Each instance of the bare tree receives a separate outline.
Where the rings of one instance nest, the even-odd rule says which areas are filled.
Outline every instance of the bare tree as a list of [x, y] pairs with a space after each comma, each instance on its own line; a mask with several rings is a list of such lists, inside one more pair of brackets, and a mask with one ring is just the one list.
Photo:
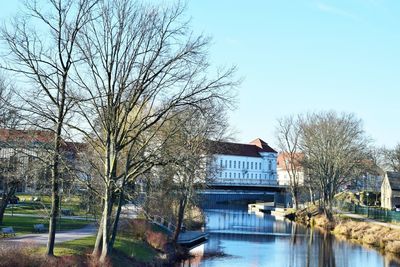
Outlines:
[[169, 163], [161, 170], [160, 176], [166, 178], [170, 196], [177, 202], [176, 227], [173, 237], [173, 241], [176, 245], [182, 227], [185, 211], [188, 206], [195, 203], [196, 196], [195, 190], [203, 187], [207, 184], [207, 180], [212, 178], [215, 173], [216, 165], [209, 150], [209, 139], [218, 140], [222, 138], [226, 129], [224, 113], [221, 107], [207, 105], [199, 109], [189, 108], [182, 112], [173, 120], [167, 124], [175, 130], [173, 137], [169, 138], [165, 145], [162, 153], [165, 159], [169, 159]]
[[300, 131], [299, 124], [297, 120], [294, 116], [289, 116], [278, 120], [278, 125], [276, 131], [276, 133], [282, 155], [284, 159], [284, 167], [289, 177], [289, 188], [292, 196], [292, 200], [294, 208], [298, 210], [300, 183], [302, 178], [304, 178], [304, 172], [301, 165], [301, 162], [303, 154], [301, 153], [299, 144], [300, 140]]
[[392, 171], [400, 172], [400, 144], [398, 144], [392, 149], [383, 148], [381, 151], [383, 155], [383, 162], [382, 162], [385, 168]]
[[323, 112], [309, 114], [301, 118], [300, 123], [300, 148], [304, 154], [303, 165], [307, 170], [311, 179], [315, 180], [322, 197], [324, 210], [329, 219], [333, 219], [332, 214], [332, 206], [335, 194], [352, 179], [359, 176], [364, 170], [365, 163], [368, 156], [368, 140], [365, 136], [361, 121], [351, 114], [338, 114], [334, 112]]
[[[5, 210], [11, 198], [15, 193], [17, 188], [21, 183], [21, 176], [18, 175], [17, 170], [20, 171], [21, 169], [18, 163], [17, 153], [12, 146], [12, 140], [7, 140], [4, 136], [0, 136], [0, 184], [2, 187], [2, 192], [0, 204], [0, 225], [2, 223]], [[0, 79], [0, 135], [6, 135], [9, 130], [13, 130], [18, 126], [19, 118], [18, 110], [14, 107], [15, 103], [14, 94], [12, 87], [6, 81], [3, 76]]]
[[75, 52], [77, 36], [82, 27], [87, 23], [90, 18], [89, 14], [97, 1], [73, 0], [46, 0], [41, 7], [38, 1], [26, 1], [23, 15], [16, 16], [10, 27], [3, 27], [1, 32], [2, 38], [8, 48], [9, 53], [3, 59], [2, 68], [21, 75], [31, 82], [32, 89], [20, 94], [20, 98], [24, 101], [24, 110], [31, 115], [29, 122], [38, 127], [52, 131], [54, 135], [51, 164], [52, 188], [52, 194], [51, 213], [49, 227], [49, 235], [46, 254], [50, 256], [54, 255], [54, 244], [59, 203], [59, 178], [60, 152], [62, 140], [61, 136], [65, 120], [68, 120], [67, 115], [73, 103], [69, 96], [72, 90], [69, 82], [71, 66], [78, 60], [75, 56]]
[[164, 8], [125, 0], [121, 1], [104, 1], [99, 4], [99, 14], [94, 15], [93, 19], [84, 29], [79, 39], [79, 45], [82, 62], [76, 66], [76, 84], [83, 90], [76, 112], [86, 124], [73, 127], [83, 134], [102, 163], [103, 203], [103, 213], [93, 253], [97, 256], [101, 250], [100, 260], [104, 261], [112, 250], [111, 230], [116, 224], [112, 227], [112, 210], [118, 194], [123, 192], [125, 182], [132, 181], [150, 167], [151, 157], [155, 154], [147, 152], [150, 148], [157, 147], [160, 140], [155, 139], [156, 134], [171, 115], [171, 111], [187, 105], [196, 106], [208, 101], [223, 101], [232, 95], [229, 90], [234, 84], [231, 79], [234, 69], [218, 72], [216, 76], [210, 78], [206, 54], [209, 39], [202, 36], [194, 37], [189, 31], [188, 24], [182, 21], [184, 6], [179, 4]]
[[16, 102], [15, 91], [12, 85], [8, 82], [6, 80], [3, 76], [0, 76], [0, 128], [12, 129], [16, 129], [20, 125], [21, 119], [20, 115], [18, 111], [18, 106]]

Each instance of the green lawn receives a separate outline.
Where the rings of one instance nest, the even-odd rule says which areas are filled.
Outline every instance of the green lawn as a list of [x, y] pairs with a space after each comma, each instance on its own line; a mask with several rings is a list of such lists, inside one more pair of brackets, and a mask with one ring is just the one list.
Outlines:
[[[132, 240], [125, 236], [117, 237], [114, 248], [118, 251], [121, 252], [127, 256], [132, 257], [141, 262], [151, 262], [154, 258], [156, 256], [156, 252], [147, 244], [142, 241], [136, 240]], [[57, 244], [54, 251], [56, 256], [73, 255], [82, 255], [86, 253], [91, 253], [95, 242], [95, 236], [90, 236], [92, 237], [88, 237], [66, 242], [59, 244]], [[34, 248], [36, 253], [44, 253], [46, 247]]]
[[[39, 213], [43, 214], [48, 213], [51, 205], [51, 200], [50, 196], [36, 196], [40, 198], [40, 201], [33, 201], [34, 196], [27, 194], [16, 194], [20, 200], [20, 204], [12, 206], [11, 204], [7, 206], [6, 212], [11, 213], [13, 208], [14, 213], [27, 214], [35, 214]], [[78, 196], [72, 196], [68, 198], [64, 196], [60, 199], [62, 200], [61, 207], [63, 209], [67, 209], [72, 211], [73, 215], [80, 216], [87, 216], [86, 212], [81, 208], [80, 204], [80, 200]]]
[[126, 255], [134, 258], [139, 261], [144, 262], [149, 262], [153, 260], [156, 255], [156, 252], [146, 243], [142, 241], [136, 240], [131, 239], [127, 237], [121, 236], [122, 237], [117, 237], [114, 248], [120, 251]]
[[[12, 226], [17, 235], [33, 233], [33, 224], [44, 224], [48, 230], [48, 226], [49, 220], [40, 218], [33, 217], [29, 217], [9, 216], [5, 215], [2, 226]], [[57, 231], [64, 230], [69, 230], [82, 228], [90, 223], [90, 221], [81, 220], [61, 219], [61, 222], [59, 219], [57, 226]]]

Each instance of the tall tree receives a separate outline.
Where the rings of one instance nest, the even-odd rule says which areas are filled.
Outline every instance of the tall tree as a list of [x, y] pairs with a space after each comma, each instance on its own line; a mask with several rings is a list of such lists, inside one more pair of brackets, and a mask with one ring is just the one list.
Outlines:
[[386, 168], [392, 171], [400, 172], [400, 144], [397, 144], [394, 148], [390, 149], [382, 149], [383, 155], [383, 166], [384, 164]]
[[295, 209], [298, 209], [300, 184], [302, 176], [302, 174], [304, 179], [304, 172], [302, 167], [301, 162], [303, 155], [300, 150], [299, 141], [300, 143], [300, 133], [299, 124], [297, 120], [294, 116], [289, 116], [278, 120], [278, 125], [276, 129], [276, 134], [281, 152], [284, 159], [284, 167], [289, 177], [289, 189], [291, 193], [292, 197], [292, 202]]
[[177, 204], [176, 227], [173, 237], [173, 241], [176, 245], [181, 230], [186, 209], [190, 205], [195, 203], [196, 196], [195, 190], [206, 186], [208, 179], [212, 179], [217, 170], [216, 165], [210, 151], [210, 144], [209, 140], [219, 140], [224, 137], [227, 128], [225, 114], [223, 106], [214, 106], [209, 104], [202, 107], [192, 108], [188, 108], [182, 112], [168, 123], [168, 132], [174, 132], [172, 137], [168, 139], [162, 151], [163, 157], [169, 161], [161, 170], [160, 176], [168, 180], [167, 185], [170, 189], [169, 194]]
[[24, 102], [24, 110], [32, 116], [28, 121], [38, 127], [52, 131], [54, 135], [51, 164], [51, 186], [52, 190], [51, 203], [51, 212], [49, 226], [49, 234], [46, 255], [54, 256], [54, 244], [59, 203], [59, 176], [60, 154], [63, 126], [73, 102], [69, 97], [71, 93], [70, 72], [72, 66], [77, 59], [75, 55], [77, 36], [82, 27], [90, 20], [89, 14], [97, 1], [85, 0], [46, 0], [44, 1], [25, 1], [23, 13], [15, 17], [11, 25], [2, 28], [1, 35], [8, 48], [9, 53], [3, 59], [2, 68], [21, 75], [31, 83], [32, 90], [27, 90], [19, 95]]
[[326, 214], [329, 219], [333, 219], [332, 214], [332, 206], [335, 194], [338, 193], [339, 189], [349, 183], [350, 180], [360, 176], [364, 169], [364, 166], [368, 157], [368, 141], [363, 130], [361, 120], [357, 119], [353, 114], [338, 114], [334, 112], [323, 112], [319, 113], [312, 113], [302, 117], [299, 124], [300, 130], [300, 147], [304, 155], [303, 164], [311, 178], [316, 181], [319, 190], [322, 196], [323, 204]]
[[[93, 253], [97, 256], [101, 251], [100, 260], [104, 261], [112, 250], [111, 234], [112, 210], [117, 196], [115, 192], [124, 189], [120, 185], [127, 181], [132, 180], [147, 169], [144, 158], [155, 154], [145, 152], [156, 136], [157, 131], [170, 116], [172, 110], [213, 100], [223, 101], [232, 95], [229, 90], [234, 84], [231, 79], [234, 70], [219, 71], [216, 76], [212, 77], [206, 55], [209, 39], [202, 36], [195, 36], [189, 31], [188, 24], [182, 20], [184, 8], [180, 3], [163, 8], [159, 6], [142, 4], [126, 0], [120, 1], [102, 1], [99, 5], [99, 13], [93, 14], [93, 19], [85, 28], [79, 38], [79, 51], [82, 62], [76, 66], [76, 77], [77, 83], [83, 91], [76, 112], [86, 124], [75, 128], [82, 133], [102, 162], [103, 206], [102, 218]], [[119, 160], [125, 157], [129, 159], [124, 164]], [[93, 118], [97, 118], [95, 125]]]

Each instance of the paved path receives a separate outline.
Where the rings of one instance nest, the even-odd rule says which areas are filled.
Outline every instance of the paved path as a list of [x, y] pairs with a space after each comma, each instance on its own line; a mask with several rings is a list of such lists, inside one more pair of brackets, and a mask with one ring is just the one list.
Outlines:
[[355, 219], [360, 220], [374, 224], [391, 228], [400, 230], [400, 225], [398, 225], [390, 223], [382, 222], [371, 219], [368, 218], [362, 215], [350, 213], [336, 209], [334, 211], [347, 217]]
[[[26, 217], [43, 218], [47, 218], [49, 217], [45, 216], [34, 214], [22, 214], [14, 213], [13, 215], [10, 213], [6, 213], [3, 215], [11, 216], [22, 217]], [[80, 216], [61, 216], [61, 219], [81, 220], [93, 221], [97, 220], [96, 219], [88, 217]], [[58, 216], [57, 218], [59, 218]]]
[[[62, 243], [64, 242], [82, 238], [92, 236], [96, 234], [97, 230], [94, 224], [90, 224], [82, 228], [73, 230], [57, 232], [55, 239], [55, 243]], [[44, 233], [40, 234], [30, 234], [7, 238], [1, 240], [12, 242], [21, 242], [38, 245], [46, 245], [47, 243], [48, 233]]]

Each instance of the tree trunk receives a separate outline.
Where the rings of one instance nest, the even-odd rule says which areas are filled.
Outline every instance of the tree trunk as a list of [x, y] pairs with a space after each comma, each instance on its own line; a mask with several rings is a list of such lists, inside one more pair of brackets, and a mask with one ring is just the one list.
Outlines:
[[7, 206], [7, 204], [9, 200], [8, 198], [4, 198], [4, 194], [2, 200], [0, 203], [0, 225], [4, 224], [3, 223], [3, 221], [5, 210]]
[[103, 228], [103, 221], [101, 218], [96, 239], [94, 247], [92, 254], [93, 256], [98, 257], [100, 254], [102, 246]]
[[0, 225], [4, 224], [3, 223], [4, 214], [7, 207], [9, 201], [11, 197], [12, 196], [14, 195], [17, 187], [17, 185], [11, 185], [7, 193], [3, 193], [2, 197], [2, 201], [0, 203]]
[[311, 187], [307, 188], [309, 189], [310, 199], [310, 201], [313, 202], [311, 203], [315, 205], [315, 201], [313, 191]]
[[298, 210], [298, 194], [297, 190], [293, 189], [292, 192], [292, 196], [293, 208], [296, 210]]
[[117, 234], [118, 229], [118, 225], [121, 211], [122, 207], [123, 199], [123, 186], [120, 193], [119, 200], [117, 210], [115, 217], [115, 222], [114, 220], [113, 228], [109, 244], [109, 250], [112, 250], [114, 245]]
[[180, 234], [183, 221], [184, 213], [186, 205], [186, 197], [184, 197], [180, 199], [179, 204], [178, 216], [178, 220], [173, 238], [173, 243], [176, 245]]
[[46, 254], [49, 256], [54, 256], [54, 250], [56, 229], [57, 217], [59, 213], [59, 166], [60, 154], [59, 156], [61, 141], [62, 119], [63, 107], [59, 115], [59, 121], [56, 128], [54, 146], [52, 165], [52, 176], [51, 185], [52, 191], [51, 204], [51, 208], [49, 224], [49, 231], [47, 247]]
[[111, 211], [112, 207], [111, 192], [110, 186], [107, 186], [105, 194], [105, 198], [102, 219], [103, 226], [102, 227], [102, 248], [100, 258], [100, 262], [104, 264], [110, 252], [109, 245], [109, 241], [110, 219]]

